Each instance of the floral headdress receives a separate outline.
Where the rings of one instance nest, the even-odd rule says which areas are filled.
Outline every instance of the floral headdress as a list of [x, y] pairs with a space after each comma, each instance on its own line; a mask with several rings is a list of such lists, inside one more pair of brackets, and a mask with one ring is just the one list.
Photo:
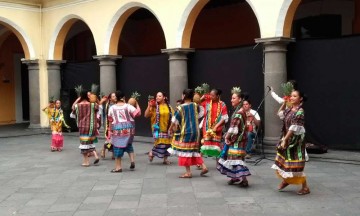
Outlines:
[[231, 91], [232, 94], [240, 94], [241, 92], [241, 88], [239, 87], [233, 87]]

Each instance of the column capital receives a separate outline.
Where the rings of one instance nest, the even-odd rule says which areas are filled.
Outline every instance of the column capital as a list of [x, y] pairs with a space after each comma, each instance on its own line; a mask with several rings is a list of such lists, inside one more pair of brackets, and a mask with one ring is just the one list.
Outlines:
[[66, 60], [46, 60], [47, 65], [58, 65], [66, 63]]
[[29, 70], [39, 70], [39, 60], [37, 59], [31, 59], [33, 60], [27, 59], [21, 59], [22, 63], [27, 65]]
[[93, 56], [93, 60], [94, 59], [101, 61], [115, 61], [122, 58], [122, 56], [120, 55], [95, 55], [97, 56]]
[[267, 38], [256, 38], [255, 41], [257, 43], [269, 44], [270, 43], [282, 43], [287, 44], [291, 42], [295, 42], [296, 41], [295, 38], [281, 37], [269, 37]]
[[24, 64], [30, 65], [39, 64], [39, 60], [37, 59], [21, 59], [21, 62]]
[[191, 52], [195, 52], [195, 49], [193, 48], [171, 48], [169, 49], [161, 49], [162, 54], [163, 53], [166, 53], [170, 55], [171, 54], [180, 53], [187, 54]]

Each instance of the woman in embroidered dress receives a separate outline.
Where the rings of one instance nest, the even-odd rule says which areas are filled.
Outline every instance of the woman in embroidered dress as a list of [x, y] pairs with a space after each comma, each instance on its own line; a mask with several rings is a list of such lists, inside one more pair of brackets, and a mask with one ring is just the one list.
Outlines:
[[97, 139], [96, 135], [97, 131], [98, 121], [97, 117], [98, 105], [97, 103], [90, 103], [89, 100], [88, 95], [86, 91], [82, 91], [80, 94], [80, 98], [77, 103], [73, 105], [73, 109], [76, 113], [77, 125], [79, 129], [80, 139], [80, 144], [79, 149], [81, 150], [81, 154], [83, 154], [83, 161], [82, 166], [87, 167], [90, 165], [89, 158], [90, 156], [94, 155], [95, 159], [94, 164], [96, 164], [100, 161], [96, 151], [94, 143], [96, 143]]
[[201, 152], [204, 156], [208, 156], [219, 157], [221, 150], [221, 141], [223, 128], [225, 124], [228, 120], [228, 115], [227, 108], [224, 102], [220, 100], [220, 96], [222, 92], [220, 89], [211, 89], [210, 96], [211, 100], [204, 105], [205, 110], [204, 117], [202, 125], [203, 139], [203, 143], [201, 147]]
[[163, 158], [163, 164], [168, 165], [171, 163], [168, 161], [168, 157], [171, 154], [166, 150], [171, 147], [172, 137], [169, 136], [168, 131], [171, 124], [171, 120], [174, 111], [168, 102], [166, 95], [162, 92], [158, 92], [156, 96], [156, 107], [151, 106], [150, 101], [144, 115], [147, 118], [151, 117], [151, 124], [152, 128], [153, 136], [155, 140], [154, 146], [149, 153], [149, 160], [151, 163], [155, 155], [157, 158]]
[[49, 120], [52, 133], [52, 136], [51, 151], [62, 151], [63, 147], [63, 142], [62, 127], [63, 125], [68, 128], [70, 128], [66, 123], [64, 119], [63, 112], [61, 108], [61, 101], [56, 99], [55, 104], [51, 103], [46, 108], [42, 109], [47, 115]]
[[251, 175], [250, 172], [245, 163], [244, 158], [246, 154], [246, 150], [245, 152], [247, 138], [246, 129], [246, 115], [242, 107], [243, 105], [242, 101], [243, 97], [240, 93], [240, 88], [235, 87], [232, 91], [232, 96], [231, 100], [232, 106], [235, 110], [232, 115], [229, 129], [225, 135], [225, 143], [224, 148], [219, 159], [217, 168], [221, 174], [226, 175], [231, 179], [228, 182], [229, 186], [239, 181], [239, 187], [248, 187], [248, 181], [246, 177], [247, 176]]
[[282, 179], [282, 181], [277, 189], [282, 190], [290, 184], [301, 184], [302, 188], [297, 193], [300, 195], [310, 194], [310, 190], [307, 185], [306, 178], [304, 171], [305, 163], [305, 146], [304, 139], [305, 135], [304, 120], [304, 110], [302, 106], [306, 99], [303, 93], [298, 90], [294, 90], [291, 94], [290, 99], [292, 106], [287, 108], [285, 102], [280, 108], [278, 114], [283, 121], [282, 136], [280, 142], [277, 146], [277, 154], [275, 160], [275, 164], [271, 167], [276, 170], [276, 174]]
[[184, 103], [178, 106], [172, 119], [172, 123], [169, 129], [169, 134], [173, 134], [175, 131], [173, 139], [172, 147], [167, 150], [171, 153], [178, 156], [178, 166], [185, 166], [186, 172], [182, 175], [178, 177], [182, 178], [192, 178], [190, 166], [201, 164], [202, 166], [201, 176], [203, 176], [209, 171], [204, 163], [200, 153], [199, 142], [200, 137], [199, 124], [198, 119], [203, 116], [203, 108], [192, 102], [194, 94], [194, 90], [190, 89], [184, 89], [182, 97]]
[[108, 140], [111, 136], [111, 143], [113, 144], [113, 148], [115, 160], [115, 168], [110, 172], [115, 173], [122, 172], [122, 168], [121, 159], [126, 151], [129, 154], [131, 163], [130, 167], [131, 171], [135, 169], [134, 153], [133, 145], [132, 144], [135, 132], [135, 123], [134, 118], [141, 115], [141, 110], [137, 102], [136, 108], [131, 105], [126, 103], [124, 94], [120, 91], [116, 91], [115, 96], [116, 94], [117, 101], [114, 105], [110, 107], [108, 114], [109, 122], [110, 122], [109, 127]]
[[[109, 124], [108, 115], [110, 107], [116, 104], [117, 99], [116, 98], [115, 92], [108, 94], [107, 98], [105, 105], [100, 105], [101, 108], [103, 108], [103, 112], [100, 113], [104, 113], [104, 125], [105, 131], [104, 129], [105, 138], [111, 137], [108, 135], [109, 131]], [[112, 159], [114, 160], [113, 146], [110, 140], [106, 139], [106, 142], [105, 142], [101, 151], [101, 157], [104, 158], [105, 158], [106, 150], [107, 150], [112, 153]], [[99, 103], [102, 104], [102, 102]]]

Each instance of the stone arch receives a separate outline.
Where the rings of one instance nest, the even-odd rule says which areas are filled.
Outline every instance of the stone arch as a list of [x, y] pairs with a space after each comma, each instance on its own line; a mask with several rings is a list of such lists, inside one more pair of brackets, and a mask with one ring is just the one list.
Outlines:
[[19, 40], [22, 46], [24, 53], [26, 59], [34, 59], [36, 58], [35, 53], [35, 51], [30, 39], [23, 29], [18, 26], [17, 24], [10, 20], [6, 18], [2, 17], [0, 17], [0, 24], [4, 26], [14, 33]]
[[291, 32], [293, 20], [297, 9], [301, 2], [301, 0], [284, 0], [283, 4], [281, 8], [277, 23], [276, 32], [276, 36], [292, 37], [291, 36]]
[[104, 48], [104, 52], [108, 52], [109, 55], [117, 55], [118, 53], [118, 45], [120, 36], [123, 28], [126, 22], [130, 15], [131, 15], [136, 11], [141, 8], [143, 8], [151, 12], [159, 22], [162, 29], [163, 29], [163, 24], [162, 26], [160, 20], [156, 14], [151, 8], [144, 4], [137, 2], [132, 2], [127, 4], [126, 4], [119, 9], [115, 14], [111, 20], [107, 31], [105, 41]]
[[50, 45], [48, 57], [49, 60], [62, 60], [63, 56], [63, 50], [66, 37], [71, 28], [75, 22], [80, 21], [84, 22], [89, 28], [91, 32], [91, 30], [89, 26], [82, 18], [76, 15], [71, 14], [61, 19], [61, 20], [56, 27], [50, 42]]
[[[190, 44], [192, 31], [197, 18], [202, 10], [205, 6], [210, 0], [191, 0], [188, 5], [183, 14], [182, 19], [178, 28], [177, 38], [176, 41], [176, 45], [179, 47], [186, 48], [190, 48]], [[260, 36], [261, 34], [261, 30], [260, 25], [256, 11], [254, 6], [251, 1], [252, 0], [246, 0], [246, 1], [249, 5], [253, 11], [258, 22], [259, 27], [260, 31]]]

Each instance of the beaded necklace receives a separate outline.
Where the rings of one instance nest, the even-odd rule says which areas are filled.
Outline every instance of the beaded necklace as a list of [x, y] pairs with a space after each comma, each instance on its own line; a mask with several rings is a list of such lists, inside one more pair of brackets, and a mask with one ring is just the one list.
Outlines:
[[60, 107], [58, 110], [58, 113], [56, 113], [57, 108], [55, 107], [54, 106], [53, 113], [51, 115], [51, 119], [55, 122], [59, 122], [60, 112], [62, 111]]

